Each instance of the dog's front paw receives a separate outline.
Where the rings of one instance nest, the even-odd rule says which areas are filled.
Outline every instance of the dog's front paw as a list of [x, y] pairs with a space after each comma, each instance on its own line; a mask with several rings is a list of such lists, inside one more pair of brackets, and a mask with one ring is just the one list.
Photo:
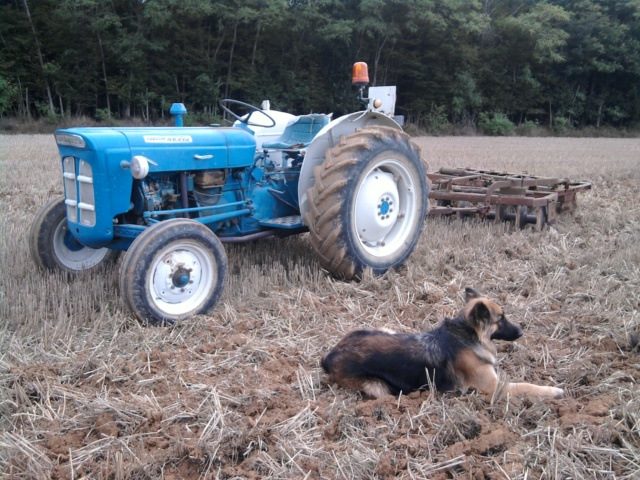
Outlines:
[[564, 396], [564, 390], [560, 388], [554, 387], [547, 387], [549, 394], [550, 397], [554, 398], [558, 398]]

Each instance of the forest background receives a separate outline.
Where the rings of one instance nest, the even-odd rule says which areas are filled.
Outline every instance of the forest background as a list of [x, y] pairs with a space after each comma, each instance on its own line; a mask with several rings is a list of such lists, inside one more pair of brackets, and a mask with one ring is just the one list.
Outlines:
[[637, 132], [640, 128], [640, 0], [140, 0], [0, 0], [0, 129], [10, 131], [35, 121], [59, 124], [88, 117], [99, 122], [164, 122], [171, 103], [183, 102], [189, 110], [188, 123], [215, 121], [219, 115], [219, 100], [229, 97], [257, 105], [269, 98], [272, 108], [296, 114], [323, 112], [339, 115], [359, 108], [350, 81], [351, 65], [356, 61], [368, 62], [371, 85], [397, 85], [396, 113], [404, 115], [407, 122], [434, 134], [453, 127], [479, 127], [487, 134], [502, 134], [542, 127], [561, 134], [573, 129], [596, 131]]

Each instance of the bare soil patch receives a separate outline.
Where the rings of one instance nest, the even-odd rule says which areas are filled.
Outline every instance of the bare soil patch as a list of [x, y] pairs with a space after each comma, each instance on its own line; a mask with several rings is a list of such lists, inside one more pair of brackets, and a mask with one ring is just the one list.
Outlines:
[[[579, 195], [577, 211], [542, 232], [476, 220], [428, 219], [419, 247], [406, 266], [377, 279], [367, 275], [361, 282], [339, 282], [322, 271], [304, 237], [228, 247], [231, 278], [221, 303], [210, 313], [169, 328], [141, 328], [124, 308], [119, 297], [117, 268], [71, 280], [37, 270], [28, 255], [26, 232], [38, 208], [51, 196], [61, 193], [57, 153], [51, 136], [0, 136], [1, 267], [0, 284], [0, 476], [8, 478], [182, 479], [211, 478], [592, 478], [637, 478], [640, 474], [640, 295], [640, 144], [634, 139], [604, 139], [419, 137], [432, 171], [442, 166], [488, 168], [592, 181], [593, 191]], [[503, 304], [510, 320], [524, 328], [526, 335], [513, 344], [499, 343], [499, 369], [504, 379], [560, 386], [568, 392], [564, 398], [544, 401], [501, 396], [488, 404], [476, 394], [417, 392], [404, 396], [373, 400], [327, 383], [318, 361], [340, 338], [351, 329], [388, 327], [400, 332], [429, 329], [461, 308], [467, 284]]]

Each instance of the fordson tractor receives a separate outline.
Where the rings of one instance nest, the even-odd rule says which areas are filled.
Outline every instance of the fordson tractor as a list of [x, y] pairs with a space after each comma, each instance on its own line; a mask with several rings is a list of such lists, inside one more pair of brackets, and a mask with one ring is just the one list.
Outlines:
[[428, 208], [429, 183], [420, 150], [383, 107], [385, 99], [363, 98], [368, 79], [366, 64], [360, 62], [353, 65], [354, 83], [368, 109], [331, 120], [327, 115], [312, 114], [297, 117], [228, 99], [221, 101], [221, 109], [236, 120], [232, 126], [184, 127], [182, 117], [187, 111], [181, 103], [170, 108], [176, 120], [176, 127], [108, 128], [104, 127], [63, 129], [54, 132], [61, 158], [64, 195], [49, 201], [37, 214], [29, 238], [32, 257], [41, 267], [74, 275], [115, 262], [122, 251], [126, 251], [120, 265], [119, 286], [124, 302], [141, 322], [152, 324], [168, 324], [210, 310], [220, 299], [228, 272], [224, 243], [250, 241], [269, 236], [281, 237], [308, 232], [308, 240], [323, 268], [339, 278], [352, 279], [368, 268], [378, 275], [405, 262], [417, 244]]

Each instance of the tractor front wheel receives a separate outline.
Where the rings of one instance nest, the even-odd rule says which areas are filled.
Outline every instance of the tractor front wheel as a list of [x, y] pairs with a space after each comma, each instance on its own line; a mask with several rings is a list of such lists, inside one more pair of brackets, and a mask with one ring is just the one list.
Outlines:
[[120, 252], [106, 248], [95, 249], [87, 247], [77, 242], [69, 230], [66, 217], [66, 207], [63, 196], [52, 199], [40, 209], [33, 222], [29, 232], [29, 246], [32, 258], [42, 268], [54, 271], [61, 271], [72, 275], [96, 269], [106, 264], [113, 263], [117, 260]]
[[120, 273], [120, 291], [126, 304], [141, 322], [156, 325], [170, 324], [197, 314], [205, 313], [213, 307], [221, 297], [226, 280], [228, 268], [226, 253], [222, 244], [216, 235], [208, 228], [199, 222], [188, 219], [170, 219], [153, 225], [140, 234], [132, 244], [123, 260]]
[[426, 173], [426, 165], [421, 157], [419, 148], [404, 132], [388, 127], [368, 127], [341, 138], [336, 146], [328, 150], [324, 163], [314, 169], [315, 183], [306, 193], [311, 207], [305, 215], [305, 222], [310, 230], [310, 241], [323, 267], [336, 276], [347, 279], [360, 276], [365, 269], [371, 268], [374, 274], [379, 275], [392, 268], [403, 264], [415, 248], [421, 234], [428, 209], [429, 184]]

